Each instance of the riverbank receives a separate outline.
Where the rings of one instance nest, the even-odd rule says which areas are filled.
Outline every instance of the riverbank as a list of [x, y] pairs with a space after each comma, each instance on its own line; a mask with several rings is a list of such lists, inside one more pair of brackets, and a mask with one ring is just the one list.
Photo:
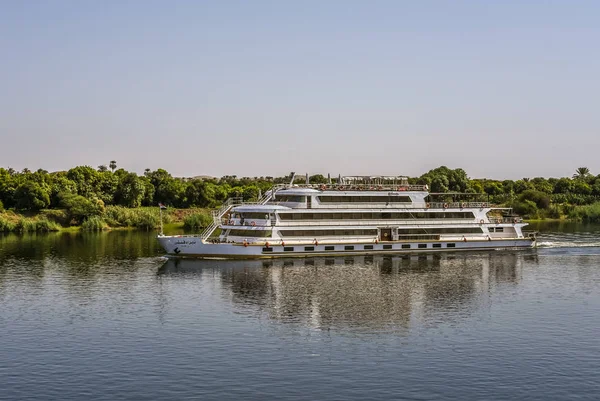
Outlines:
[[[99, 213], [83, 217], [76, 211], [64, 209], [46, 209], [36, 213], [21, 213], [11, 210], [0, 212], [0, 232], [45, 232], [68, 231], [138, 230], [149, 231], [158, 230], [160, 226], [160, 210], [156, 207], [150, 207], [128, 208], [120, 206], [107, 206]], [[212, 221], [209, 208], [168, 208], [162, 212], [163, 225], [167, 225], [171, 228], [198, 232], [209, 225]], [[571, 206], [568, 215], [562, 214], [558, 217], [549, 217], [524, 219], [529, 223], [560, 221], [600, 222], [600, 203], [589, 205]]]
[[[153, 207], [127, 208], [119, 206], [107, 206], [101, 213], [83, 218], [79, 218], [71, 212], [64, 209], [52, 209], [42, 210], [37, 213], [21, 213], [10, 210], [0, 213], [0, 232], [13, 232], [17, 233], [32, 232], [47, 232], [70, 231], [137, 230], [150, 231], [159, 229], [161, 220], [159, 208]], [[162, 211], [162, 218], [163, 224], [174, 228], [190, 230], [201, 230], [211, 222], [210, 209], [196, 208], [181, 209], [169, 208]]]

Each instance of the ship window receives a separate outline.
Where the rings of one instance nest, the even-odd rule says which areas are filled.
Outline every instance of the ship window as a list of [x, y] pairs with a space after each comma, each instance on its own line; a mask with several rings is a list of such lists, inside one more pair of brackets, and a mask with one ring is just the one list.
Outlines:
[[280, 230], [280, 236], [297, 237], [312, 237], [335, 236], [377, 236], [377, 229], [335, 229], [313, 230], [302, 230], [298, 229], [296, 230]]
[[373, 245], [365, 245], [364, 248], [366, 250], [373, 250]]
[[284, 251], [288, 252], [289, 251], [294, 251], [294, 247], [284, 247]]
[[411, 247], [411, 245], [409, 244], [402, 244], [402, 249], [410, 249]]
[[441, 248], [441, 244], [439, 243], [435, 243], [431, 246], [433, 246], [433, 248]]
[[[473, 219], [475, 215], [471, 212], [359, 212], [341, 211], [333, 213], [334, 212], [317, 213], [298, 211], [292, 212], [280, 212], [279, 215], [281, 220], [371, 220], [379, 220], [392, 219], [396, 220], [435, 219]], [[265, 218], [258, 216], [257, 218]]]
[[388, 250], [392, 249], [392, 245], [390, 244], [384, 244], [383, 247], [384, 250]]
[[325, 246], [325, 251], [332, 251], [336, 248], [334, 246]]
[[489, 232], [493, 233], [491, 232], [495, 232], [495, 228], [493, 227], [489, 227], [488, 229], [489, 231]]
[[273, 252], [273, 248], [270, 247], [266, 248], [268, 247], [263, 247], [262, 251], [265, 252]]
[[246, 220], [260, 220], [260, 219], [264, 220], [269, 219], [269, 217], [268, 212], [242, 212], [244, 213], [240, 213], [242, 218]]
[[306, 198], [305, 196], [291, 195], [283, 195], [277, 194], [274, 200], [277, 202], [292, 202], [299, 203], [306, 202]]
[[315, 250], [314, 246], [307, 246], [303, 249], [306, 251], [313, 251]]
[[411, 203], [411, 198], [408, 196], [388, 196], [383, 194], [380, 196], [319, 196], [318, 198], [319, 202], [324, 203], [391, 203]]
[[455, 248], [456, 244], [454, 243], [449, 243], [445, 246], [448, 248]]
[[343, 248], [346, 250], [354, 250], [354, 246], [348, 245]]
[[271, 237], [272, 232], [270, 231], [272, 230], [262, 230], [242, 229], [233, 229], [229, 230], [229, 236], [248, 237]]
[[450, 227], [448, 228], [426, 228], [410, 229], [398, 228], [398, 235], [409, 235], [432, 234], [481, 234], [483, 231], [481, 227]]
[[418, 244], [418, 248], [423, 249], [423, 248], [427, 248], [427, 244]]
[[504, 232], [504, 227], [497, 227], [495, 231], [498, 232]]

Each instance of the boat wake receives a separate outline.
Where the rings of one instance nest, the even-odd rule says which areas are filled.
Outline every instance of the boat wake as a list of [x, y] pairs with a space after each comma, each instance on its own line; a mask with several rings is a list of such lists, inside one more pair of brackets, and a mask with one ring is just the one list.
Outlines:
[[538, 241], [537, 246], [539, 248], [577, 248], [596, 247], [600, 247], [600, 241], [590, 242], [584, 242], [562, 241]]

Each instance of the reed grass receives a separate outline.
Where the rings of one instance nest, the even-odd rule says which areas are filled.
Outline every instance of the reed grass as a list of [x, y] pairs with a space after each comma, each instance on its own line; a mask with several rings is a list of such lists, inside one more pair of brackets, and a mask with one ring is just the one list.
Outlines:
[[97, 216], [91, 216], [86, 219], [81, 225], [81, 229], [85, 231], [101, 231], [105, 229], [109, 228], [107, 224], [101, 217]]
[[590, 223], [600, 223], [600, 202], [589, 205], [574, 207], [569, 214], [569, 218], [575, 220]]

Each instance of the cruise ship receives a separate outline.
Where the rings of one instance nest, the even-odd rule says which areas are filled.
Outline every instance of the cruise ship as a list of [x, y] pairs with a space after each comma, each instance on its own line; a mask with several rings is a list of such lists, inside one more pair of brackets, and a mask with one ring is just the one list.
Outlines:
[[536, 245], [536, 233], [522, 231], [526, 224], [508, 208], [494, 206], [486, 202], [459, 201], [474, 194], [443, 193], [439, 194], [430, 193], [427, 185], [410, 185], [404, 176], [367, 176], [339, 177], [334, 184], [309, 184], [307, 175], [306, 183], [295, 185], [293, 174], [290, 183], [276, 185], [257, 202], [248, 203], [236, 198], [229, 199], [219, 210], [213, 211], [213, 223], [200, 234], [167, 236], [160, 233], [157, 239], [169, 256], [208, 258], [260, 258], [439, 252], [444, 251], [491, 250], [531, 248]]

